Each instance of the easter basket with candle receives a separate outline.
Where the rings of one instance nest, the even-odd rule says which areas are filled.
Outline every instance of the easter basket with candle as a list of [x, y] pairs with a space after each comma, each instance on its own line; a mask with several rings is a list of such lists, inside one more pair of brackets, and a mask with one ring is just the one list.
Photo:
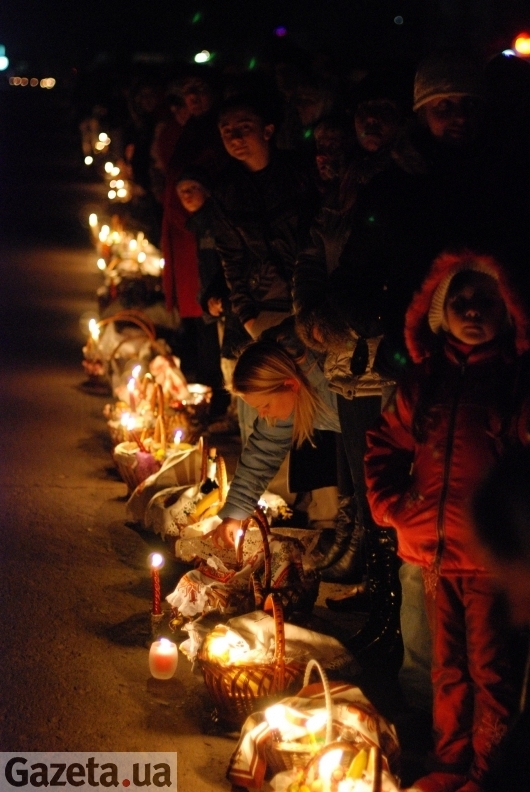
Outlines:
[[[310, 660], [306, 668], [303, 687], [298, 694], [284, 699], [273, 706], [249, 716], [243, 727], [238, 744], [231, 758], [227, 775], [232, 783], [244, 787], [261, 788], [266, 774], [275, 776], [270, 785], [279, 792], [293, 792], [304, 786], [316, 792], [327, 792], [339, 788], [349, 792], [395, 791], [400, 787], [394, 777], [399, 767], [400, 750], [394, 727], [382, 717], [357, 687], [341, 682], [328, 682], [326, 674], [318, 662]], [[311, 672], [315, 669], [320, 673], [320, 684], [309, 684]]]
[[84, 357], [83, 366], [89, 377], [107, 378], [113, 391], [119, 386], [123, 378], [127, 373], [127, 368], [139, 363], [146, 367], [151, 359], [156, 355], [167, 356], [170, 352], [165, 342], [157, 338], [155, 325], [149, 317], [141, 311], [132, 309], [120, 311], [109, 317], [99, 320], [92, 319], [89, 325], [89, 335], [83, 350]]
[[219, 718], [228, 723], [240, 726], [249, 714], [265, 704], [273, 697], [293, 689], [298, 686], [302, 677], [304, 668], [303, 664], [296, 660], [288, 662], [285, 658], [285, 639], [283, 613], [280, 599], [272, 593], [267, 598], [263, 608], [272, 609], [275, 627], [274, 655], [266, 661], [251, 662], [249, 657], [238, 644], [230, 641], [230, 629], [225, 625], [219, 625], [205, 637], [198, 654], [198, 660], [208, 692], [215, 705]]
[[179, 581], [175, 590], [167, 598], [173, 608], [186, 618], [194, 618], [214, 610], [233, 615], [245, 613], [261, 605], [266, 595], [272, 591], [279, 597], [287, 618], [296, 612], [311, 612], [318, 594], [319, 575], [310, 570], [305, 570], [302, 561], [304, 549], [300, 541], [271, 532], [267, 520], [259, 507], [251, 517], [244, 521], [238, 534], [235, 548], [217, 548], [201, 530], [212, 530], [220, 521], [215, 517], [181, 530], [174, 547], [176, 556], [188, 561], [200, 559], [198, 566], [184, 575]]

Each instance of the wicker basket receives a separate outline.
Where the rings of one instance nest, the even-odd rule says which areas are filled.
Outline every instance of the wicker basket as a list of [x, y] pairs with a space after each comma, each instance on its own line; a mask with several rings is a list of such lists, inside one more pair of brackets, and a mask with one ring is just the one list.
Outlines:
[[211, 652], [212, 642], [221, 635], [217, 628], [207, 635], [198, 654], [198, 659], [208, 691], [215, 704], [219, 718], [227, 723], [240, 727], [249, 714], [268, 705], [273, 697], [292, 691], [299, 686], [303, 673], [303, 664], [297, 662], [285, 663], [285, 640], [283, 614], [279, 599], [273, 594], [267, 598], [266, 607], [272, 606], [275, 625], [275, 654], [272, 662], [248, 664], [241, 663], [225, 664]]
[[[83, 365], [90, 380], [96, 383], [107, 382], [111, 384], [113, 370], [117, 364], [118, 356], [121, 346], [132, 338], [123, 338], [111, 352], [107, 359], [103, 358], [97, 342], [90, 335], [83, 350], [85, 355]], [[139, 329], [141, 338], [145, 338], [150, 344], [156, 353], [167, 355], [168, 349], [165, 343], [157, 340], [155, 326], [151, 319], [143, 312], [139, 310], [130, 309], [117, 312], [111, 316], [100, 320], [97, 324], [100, 329], [113, 322], [122, 322], [135, 326]]]
[[310, 758], [305, 767], [300, 773], [297, 780], [301, 786], [305, 785], [310, 788], [315, 780], [321, 777], [321, 759], [333, 752], [342, 752], [337, 760], [336, 770], [332, 771], [337, 774], [334, 778], [330, 779], [328, 788], [336, 789], [342, 779], [346, 777], [355, 759], [363, 750], [368, 752], [365, 780], [371, 784], [371, 792], [382, 792], [382, 769], [381, 752], [379, 747], [363, 745], [340, 740], [328, 743], [319, 750]]
[[[274, 741], [267, 747], [267, 764], [274, 774], [287, 770], [305, 767], [309, 759], [323, 747], [315, 743], [293, 741], [289, 742]], [[321, 665], [316, 660], [312, 659], [307, 662], [302, 688], [308, 686], [312, 670], [317, 670], [320, 676], [323, 687], [327, 716], [324, 746], [332, 743], [332, 698], [328, 678]]]

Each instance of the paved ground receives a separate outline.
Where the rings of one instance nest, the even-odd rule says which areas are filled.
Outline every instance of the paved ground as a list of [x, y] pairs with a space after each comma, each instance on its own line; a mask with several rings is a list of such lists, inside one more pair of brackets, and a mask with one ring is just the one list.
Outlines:
[[[15, 98], [1, 95], [2, 200], [0, 206], [2, 241], [0, 250], [1, 378], [0, 458], [2, 493], [0, 525], [1, 562], [0, 585], [0, 639], [2, 662], [0, 704], [0, 743], [3, 750], [90, 751], [178, 750], [181, 790], [229, 789], [223, 775], [234, 740], [206, 734], [208, 705], [201, 680], [191, 676], [189, 665], [182, 660], [176, 678], [166, 683], [151, 679], [147, 666], [150, 599], [150, 583], [147, 559], [153, 540], [125, 527], [125, 485], [118, 480], [112, 466], [102, 412], [106, 397], [87, 395], [82, 389], [80, 316], [93, 309], [99, 277], [85, 225], [91, 206], [101, 198], [99, 188], [79, 180], [77, 140], [68, 121], [68, 106], [48, 96]], [[162, 582], [166, 592], [172, 588], [177, 571], [168, 562]]]

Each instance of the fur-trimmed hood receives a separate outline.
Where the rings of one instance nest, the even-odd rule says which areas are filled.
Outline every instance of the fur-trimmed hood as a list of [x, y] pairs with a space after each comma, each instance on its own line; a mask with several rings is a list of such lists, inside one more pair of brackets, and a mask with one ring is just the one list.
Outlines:
[[530, 349], [530, 320], [521, 300], [510, 284], [505, 269], [492, 257], [473, 253], [468, 249], [457, 253], [445, 252], [436, 258], [420, 290], [415, 294], [406, 314], [404, 335], [407, 348], [413, 362], [419, 363], [432, 354], [436, 337], [429, 324], [429, 314], [435, 293], [444, 280], [450, 281], [451, 277], [461, 270], [469, 269], [490, 273], [497, 281], [500, 293], [504, 301], [514, 329], [514, 343], [517, 354], [522, 354]]

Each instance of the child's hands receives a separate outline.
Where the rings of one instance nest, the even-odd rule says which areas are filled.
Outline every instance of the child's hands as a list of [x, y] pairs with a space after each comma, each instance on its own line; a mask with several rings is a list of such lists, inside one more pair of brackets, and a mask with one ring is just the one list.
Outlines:
[[208, 298], [207, 306], [208, 312], [211, 316], [218, 317], [222, 315], [223, 311], [223, 307], [221, 298], [213, 297]]

